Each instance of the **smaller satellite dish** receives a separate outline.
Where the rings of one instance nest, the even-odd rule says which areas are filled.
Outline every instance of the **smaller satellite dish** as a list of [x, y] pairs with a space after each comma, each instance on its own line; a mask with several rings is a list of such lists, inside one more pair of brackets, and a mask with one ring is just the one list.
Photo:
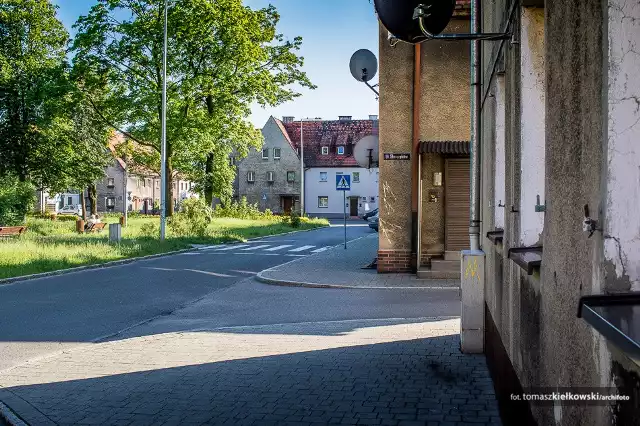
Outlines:
[[358, 141], [354, 147], [353, 154], [356, 161], [360, 166], [368, 169], [378, 164], [379, 148], [379, 138], [375, 135], [368, 135]]
[[350, 70], [353, 77], [357, 80], [362, 82], [366, 82], [374, 78], [377, 73], [378, 65], [376, 56], [370, 51], [366, 49], [360, 49], [353, 54], [350, 60]]

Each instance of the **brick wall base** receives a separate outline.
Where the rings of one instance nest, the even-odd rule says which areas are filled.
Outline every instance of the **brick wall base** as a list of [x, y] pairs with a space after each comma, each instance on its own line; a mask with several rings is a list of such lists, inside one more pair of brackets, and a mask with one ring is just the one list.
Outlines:
[[388, 273], [411, 272], [413, 268], [413, 256], [411, 256], [411, 250], [378, 250], [377, 269], [378, 273]]

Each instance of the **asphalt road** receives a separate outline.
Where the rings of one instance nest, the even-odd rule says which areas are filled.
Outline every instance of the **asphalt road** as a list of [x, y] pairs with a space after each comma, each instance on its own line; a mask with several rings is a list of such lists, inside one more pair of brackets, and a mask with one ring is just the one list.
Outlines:
[[[451, 292], [436, 292], [388, 290], [373, 291], [308, 289], [268, 286], [257, 282], [252, 278], [257, 272], [342, 243], [344, 236], [343, 227], [332, 221], [336, 225], [318, 230], [264, 238], [260, 240], [131, 263], [124, 265], [19, 282], [0, 286], [0, 370], [76, 345], [88, 345], [100, 338], [122, 338], [129, 335], [142, 335], [208, 326], [254, 325], [350, 319], [403, 318], [459, 314], [459, 303]], [[352, 240], [374, 232], [362, 221], [352, 221], [347, 228], [347, 239]]]

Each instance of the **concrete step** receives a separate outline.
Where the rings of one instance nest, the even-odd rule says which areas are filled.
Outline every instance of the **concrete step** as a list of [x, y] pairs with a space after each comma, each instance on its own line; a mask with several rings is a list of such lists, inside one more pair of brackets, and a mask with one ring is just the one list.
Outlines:
[[461, 252], [459, 251], [446, 251], [444, 255], [444, 260], [451, 260], [460, 261], [461, 257]]
[[460, 260], [447, 260], [431, 259], [431, 271], [455, 272], [460, 273]]
[[422, 268], [417, 271], [417, 277], [421, 279], [460, 279], [460, 272], [444, 271], [434, 271], [426, 268]]

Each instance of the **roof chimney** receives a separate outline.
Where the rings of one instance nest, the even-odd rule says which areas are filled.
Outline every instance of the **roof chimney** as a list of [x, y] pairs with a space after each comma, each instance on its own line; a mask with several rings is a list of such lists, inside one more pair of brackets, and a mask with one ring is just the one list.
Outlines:
[[378, 120], [378, 115], [369, 115], [369, 120]]
[[283, 116], [282, 120], [284, 124], [285, 123], [290, 123], [294, 122], [294, 116]]
[[352, 117], [353, 116], [339, 116], [339, 121], [351, 121]]

